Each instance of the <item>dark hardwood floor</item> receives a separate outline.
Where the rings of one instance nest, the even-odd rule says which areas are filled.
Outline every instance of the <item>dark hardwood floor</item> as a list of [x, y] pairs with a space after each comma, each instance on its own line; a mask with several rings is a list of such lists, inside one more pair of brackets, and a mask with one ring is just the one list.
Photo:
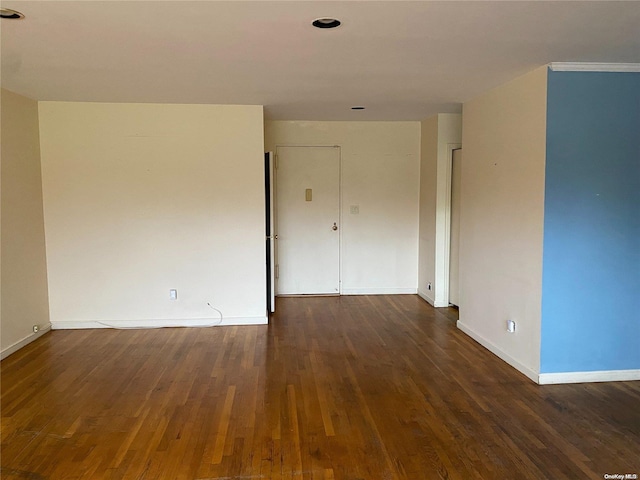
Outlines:
[[640, 474], [640, 382], [538, 386], [457, 330], [450, 310], [438, 312], [416, 296], [280, 298], [272, 325], [192, 329], [53, 331], [1, 362], [2, 416], [1, 475], [3, 479], [339, 479], [349, 480], [426, 479], [603, 479], [605, 474]]

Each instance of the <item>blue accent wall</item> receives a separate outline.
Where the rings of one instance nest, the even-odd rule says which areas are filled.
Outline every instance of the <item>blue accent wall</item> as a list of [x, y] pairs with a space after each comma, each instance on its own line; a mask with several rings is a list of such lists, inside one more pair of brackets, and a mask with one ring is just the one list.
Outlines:
[[640, 73], [550, 72], [548, 78], [547, 127], [541, 342], [540, 373], [640, 369]]

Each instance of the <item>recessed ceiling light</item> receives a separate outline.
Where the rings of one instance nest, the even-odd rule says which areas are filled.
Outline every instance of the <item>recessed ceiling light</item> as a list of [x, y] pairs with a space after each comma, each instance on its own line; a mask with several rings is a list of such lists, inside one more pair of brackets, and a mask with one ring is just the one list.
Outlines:
[[322, 29], [328, 29], [335, 28], [341, 25], [340, 21], [334, 18], [330, 18], [326, 17], [327, 18], [319, 18], [313, 21], [312, 24], [314, 27]]
[[0, 18], [7, 19], [22, 19], [25, 17], [24, 14], [14, 10], [5, 8], [0, 8]]
[[366, 108], [363, 106], [354, 106], [350, 108], [353, 110], [363, 110]]

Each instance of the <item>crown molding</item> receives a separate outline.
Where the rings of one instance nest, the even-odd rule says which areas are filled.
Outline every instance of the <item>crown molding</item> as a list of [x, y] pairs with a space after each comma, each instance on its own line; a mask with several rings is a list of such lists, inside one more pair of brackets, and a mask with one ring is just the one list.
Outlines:
[[553, 71], [567, 72], [571, 71], [584, 72], [640, 72], [640, 63], [599, 63], [577, 62], [553, 62], [549, 64], [549, 68]]

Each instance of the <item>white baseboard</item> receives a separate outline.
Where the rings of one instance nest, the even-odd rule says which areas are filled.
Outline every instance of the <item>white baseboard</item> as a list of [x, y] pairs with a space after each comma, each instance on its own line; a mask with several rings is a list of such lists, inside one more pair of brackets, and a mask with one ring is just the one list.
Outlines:
[[416, 288], [343, 288], [341, 295], [389, 295], [410, 294], [414, 295], [418, 293]]
[[503, 351], [497, 346], [474, 331], [462, 322], [458, 320], [457, 327], [487, 349], [535, 382], [541, 385], [579, 383], [623, 381], [635, 381], [640, 380], [640, 369], [624, 370], [596, 371], [545, 373], [539, 374], [525, 366]]
[[433, 298], [431, 297], [425, 292], [418, 290], [418, 295], [428, 303], [433, 306], [435, 307], [435, 302]]
[[449, 307], [449, 303], [447, 302], [438, 302], [426, 293], [426, 292], [418, 290], [418, 295], [434, 307], [437, 308]]
[[640, 380], [640, 369], [633, 370], [621, 370], [599, 371], [568, 372], [552, 373], [540, 373], [538, 383], [542, 385], [553, 384], [580, 383], [602, 382], [623, 381], [635, 381]]
[[52, 326], [50, 325], [46, 325], [40, 329], [37, 333], [33, 333], [29, 335], [17, 342], [1, 351], [0, 354], [0, 360], [4, 359], [38, 338], [42, 336], [46, 333], [51, 330]]
[[265, 315], [258, 317], [230, 317], [224, 318], [221, 323], [219, 318], [176, 319], [152, 319], [130, 320], [78, 321], [52, 321], [52, 330], [73, 329], [85, 329], [106, 328], [129, 329], [159, 328], [168, 327], [202, 327], [225, 326], [250, 325], [263, 325], [268, 324], [268, 319]]
[[474, 331], [469, 327], [459, 320], [457, 322], [458, 328], [477, 342], [507, 363], [516, 369], [535, 382], [538, 383], [539, 378], [539, 374], [524, 365], [503, 351], [497, 346]]

